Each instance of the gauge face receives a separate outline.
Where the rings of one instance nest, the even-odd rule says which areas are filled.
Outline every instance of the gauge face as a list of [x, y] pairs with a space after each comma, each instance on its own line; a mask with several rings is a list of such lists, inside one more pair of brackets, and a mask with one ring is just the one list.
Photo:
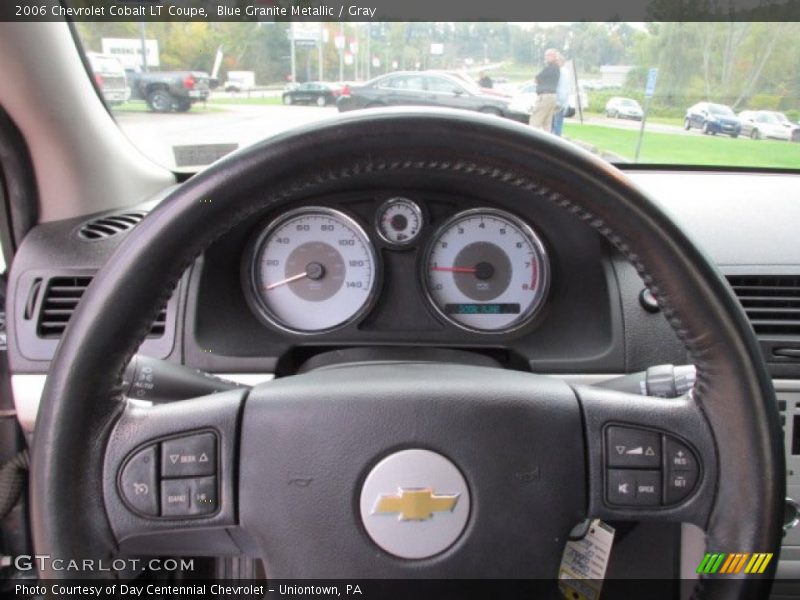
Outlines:
[[387, 200], [379, 209], [377, 213], [377, 228], [380, 235], [384, 240], [392, 244], [399, 245], [410, 243], [418, 236], [423, 224], [422, 212], [418, 205], [412, 201], [405, 198], [398, 197]]
[[256, 242], [252, 270], [252, 283], [257, 304], [263, 315], [272, 323], [282, 328], [297, 332], [316, 333], [339, 327], [349, 323], [366, 310], [373, 295], [376, 275], [376, 258], [371, 242], [358, 224], [346, 215], [335, 210], [313, 207], [289, 212], [272, 222]]
[[424, 264], [426, 289], [433, 305], [442, 316], [459, 326], [474, 331], [499, 333], [515, 329], [529, 322], [545, 297], [548, 283], [548, 263], [543, 245], [528, 225], [509, 213], [491, 209], [477, 209], [459, 213], [444, 224], [431, 241]]

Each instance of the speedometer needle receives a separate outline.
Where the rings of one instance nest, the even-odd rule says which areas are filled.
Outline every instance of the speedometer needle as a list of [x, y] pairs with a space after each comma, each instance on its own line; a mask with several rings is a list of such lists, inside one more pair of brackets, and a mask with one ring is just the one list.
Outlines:
[[463, 273], [476, 273], [477, 269], [474, 267], [441, 267], [437, 266], [430, 269], [436, 271], [450, 272]]
[[269, 291], [283, 285], [302, 279], [308, 276], [308, 274], [305, 270], [304, 272], [284, 279], [271, 284], [266, 286], [265, 290]]

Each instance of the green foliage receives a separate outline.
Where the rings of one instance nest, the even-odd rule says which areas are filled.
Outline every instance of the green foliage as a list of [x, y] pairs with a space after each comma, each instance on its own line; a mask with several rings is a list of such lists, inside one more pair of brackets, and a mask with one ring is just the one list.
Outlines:
[[781, 105], [782, 96], [765, 94], [757, 94], [750, 98], [747, 103], [748, 108], [756, 110], [779, 110]]

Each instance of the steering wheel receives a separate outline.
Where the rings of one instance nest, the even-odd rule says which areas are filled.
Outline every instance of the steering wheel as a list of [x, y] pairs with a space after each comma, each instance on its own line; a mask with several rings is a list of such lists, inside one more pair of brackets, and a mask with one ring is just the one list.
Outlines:
[[[95, 277], [67, 328], [50, 369], [36, 426], [32, 468], [32, 522], [36, 553], [67, 558], [107, 558], [119, 552], [198, 555], [247, 554], [262, 559], [269, 578], [555, 577], [570, 528], [587, 516], [613, 520], [690, 522], [705, 530], [708, 552], [779, 552], [785, 465], [774, 392], [753, 332], [730, 290], [711, 262], [660, 209], [613, 167], [561, 140], [505, 120], [458, 111], [383, 110], [352, 114], [281, 135], [231, 155], [181, 185], [130, 234]], [[633, 263], [697, 366], [694, 390], [675, 400], [570, 385], [554, 378], [492, 368], [451, 365], [355, 365], [283, 378], [251, 388], [147, 408], [126, 401], [120, 390], [121, 374], [182, 274], [215, 239], [251, 216], [306, 197], [380, 187], [514, 196], [521, 202], [553, 203], [594, 227]], [[703, 577], [698, 584], [707, 598], [753, 598], [767, 595], [777, 559], [762, 574]], [[633, 470], [635, 499], [626, 500], [626, 463], [615, 456], [617, 435], [653, 441], [658, 461], [646, 469]], [[675, 500], [672, 461], [677, 450], [690, 462], [688, 493]]]

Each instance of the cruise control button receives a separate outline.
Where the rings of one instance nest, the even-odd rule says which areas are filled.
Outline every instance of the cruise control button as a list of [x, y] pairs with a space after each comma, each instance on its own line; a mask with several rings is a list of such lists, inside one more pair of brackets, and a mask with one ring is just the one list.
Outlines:
[[216, 471], [216, 436], [211, 433], [203, 433], [172, 439], [162, 443], [161, 475], [166, 478], [204, 476], [214, 475]]
[[669, 436], [666, 436], [665, 445], [666, 465], [668, 469], [676, 471], [690, 471], [697, 472], [697, 463], [693, 454], [685, 445], [678, 442]]
[[158, 486], [156, 478], [157, 461], [156, 456], [156, 446], [153, 445], [138, 452], [130, 458], [124, 468], [120, 478], [120, 487], [126, 501], [134, 509], [149, 516], [157, 516], [159, 511], [158, 494]]
[[668, 473], [666, 479], [665, 498], [666, 504], [674, 504], [683, 500], [692, 492], [697, 480], [697, 473], [690, 471], [674, 471]]
[[655, 432], [625, 427], [613, 426], [606, 429], [606, 444], [607, 466], [614, 467], [657, 468], [661, 467], [661, 452], [660, 435]]
[[191, 491], [191, 505], [189, 514], [194, 515], [213, 514], [217, 509], [218, 504], [217, 497], [217, 486], [215, 477], [206, 477], [189, 480]]
[[192, 480], [182, 479], [177, 480], [165, 480], [161, 482], [162, 505], [162, 516], [185, 516], [190, 514], [192, 488], [189, 483]]

